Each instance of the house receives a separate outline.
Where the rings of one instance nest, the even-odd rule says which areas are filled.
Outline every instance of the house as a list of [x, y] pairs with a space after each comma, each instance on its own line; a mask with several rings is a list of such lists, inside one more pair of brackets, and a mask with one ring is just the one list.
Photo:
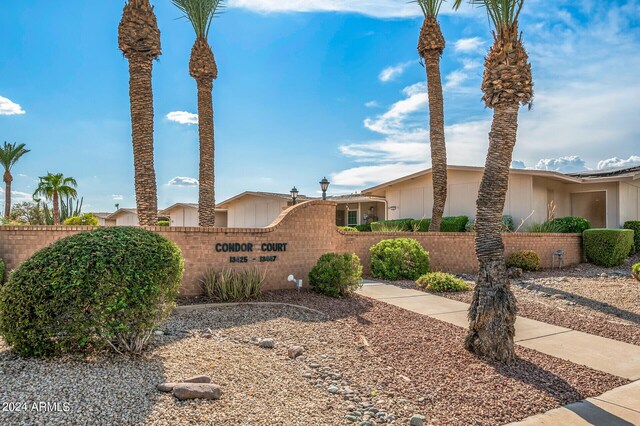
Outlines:
[[[199, 222], [198, 211], [198, 203], [176, 203], [160, 212], [160, 214], [168, 218], [170, 226], [185, 227], [197, 227]], [[215, 208], [215, 227], [227, 227], [227, 210], [218, 208]]]
[[[593, 227], [621, 227], [626, 220], [637, 220], [640, 216], [640, 167], [568, 174], [551, 171], [516, 169], [510, 170], [509, 185], [503, 214], [512, 215], [517, 226], [524, 221], [528, 224], [545, 221], [551, 209], [555, 217], [570, 216], [580, 216], [590, 221]], [[430, 218], [433, 204], [432, 171], [428, 169], [363, 190], [362, 195], [386, 198], [389, 219], [412, 218]], [[483, 173], [483, 167], [461, 166], [448, 166], [448, 194], [444, 216], [466, 215], [475, 218], [477, 196]]]
[[128, 208], [119, 208], [119, 209], [105, 217], [105, 226], [138, 226], [139, 224], [137, 214], [137, 210]]
[[112, 214], [108, 212], [95, 212], [93, 213], [89, 213], [95, 216], [98, 220], [98, 226], [115, 226], [115, 220], [111, 220], [107, 218]]

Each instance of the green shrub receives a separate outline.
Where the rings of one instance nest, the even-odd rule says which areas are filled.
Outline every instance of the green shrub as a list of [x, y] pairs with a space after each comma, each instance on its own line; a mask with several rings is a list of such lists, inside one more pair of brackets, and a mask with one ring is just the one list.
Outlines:
[[340, 225], [339, 230], [346, 232], [359, 232], [357, 228], [355, 227], [345, 226], [341, 226]]
[[520, 268], [525, 271], [538, 271], [541, 267], [541, 263], [539, 255], [535, 251], [529, 250], [523, 250], [512, 253], [507, 259], [506, 266], [509, 268], [513, 267], [516, 268]]
[[469, 220], [468, 216], [457, 216], [453, 217], [443, 217], [440, 228], [440, 232], [465, 232], [465, 228]]
[[87, 226], [98, 226], [99, 224], [97, 217], [90, 213], [86, 213], [79, 216], [71, 216], [64, 220], [63, 225], [67, 225], [80, 226], [82, 225]]
[[637, 263], [632, 266], [632, 275], [636, 280], [640, 281], [640, 263]]
[[372, 230], [371, 224], [362, 224], [360, 225], [356, 225], [355, 228], [360, 232], [371, 232]]
[[557, 225], [560, 233], [581, 233], [586, 230], [591, 228], [590, 222], [580, 217], [565, 217], [561, 218], [557, 218], [548, 222], [551, 224]]
[[328, 296], [335, 297], [342, 297], [349, 296], [362, 285], [362, 272], [363, 268], [357, 255], [353, 253], [338, 254], [336, 253], [327, 253], [322, 255], [310, 272], [309, 277], [310, 286], [315, 290]]
[[371, 270], [374, 277], [391, 280], [406, 279], [415, 280], [422, 275], [429, 272], [429, 255], [416, 239], [404, 238], [398, 238], [381, 241], [370, 248], [371, 256]]
[[5, 267], [4, 263], [2, 259], [0, 259], [0, 284], [3, 284], [4, 282], [4, 277]]
[[548, 221], [541, 223], [534, 223], [529, 226], [526, 230], [526, 232], [535, 233], [562, 233], [562, 227], [560, 224]]
[[140, 353], [148, 342], [159, 322], [168, 316], [175, 304], [184, 268], [183, 258], [177, 245], [156, 233], [139, 228], [123, 227], [107, 227], [66, 237], [39, 251], [13, 271], [7, 284], [0, 289], [0, 334], [18, 353], [29, 356], [42, 356], [101, 348], [108, 344], [118, 351]]
[[454, 292], [467, 291], [471, 290], [470, 286], [464, 281], [450, 274], [439, 272], [432, 272], [420, 276], [416, 282], [416, 285], [420, 288], [434, 292]]
[[372, 232], [412, 232], [413, 230], [412, 225], [413, 219], [397, 219], [393, 220], [389, 220], [378, 222], [373, 222], [371, 225]]
[[412, 220], [411, 224], [411, 228], [412, 232], [428, 232], [431, 223], [431, 219], [422, 219], [418, 220]]
[[168, 227], [170, 226], [170, 221], [166, 220], [160, 220], [157, 222], [157, 226]]
[[629, 229], [634, 231], [634, 246], [633, 251], [636, 252], [640, 252], [640, 221], [628, 221], [623, 224], [624, 229]]
[[225, 269], [218, 271], [212, 269], [206, 272], [201, 281], [206, 296], [215, 301], [220, 302], [238, 302], [257, 299], [261, 294], [261, 289], [266, 275], [254, 268], [241, 270]]
[[587, 260], [592, 263], [597, 265], [609, 267], [621, 265], [629, 254], [633, 245], [633, 241], [634, 231], [627, 229], [589, 229], [583, 232], [583, 243]]
[[[502, 221], [501, 232], [515, 232], [515, 227], [513, 217], [509, 215], [502, 215]], [[475, 219], [473, 220], [469, 220], [466, 224], [464, 232], [476, 232], [475, 225]]]

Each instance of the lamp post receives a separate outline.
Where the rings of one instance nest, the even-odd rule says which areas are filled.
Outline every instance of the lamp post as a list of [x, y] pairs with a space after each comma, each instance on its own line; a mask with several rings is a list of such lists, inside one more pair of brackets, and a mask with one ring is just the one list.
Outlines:
[[292, 199], [292, 205], [296, 205], [296, 200], [299, 192], [295, 186], [290, 190], [290, 192]]
[[328, 187], [330, 183], [325, 176], [319, 183], [320, 183], [321, 188], [322, 192], [322, 196], [323, 200], [326, 200], [326, 194]]

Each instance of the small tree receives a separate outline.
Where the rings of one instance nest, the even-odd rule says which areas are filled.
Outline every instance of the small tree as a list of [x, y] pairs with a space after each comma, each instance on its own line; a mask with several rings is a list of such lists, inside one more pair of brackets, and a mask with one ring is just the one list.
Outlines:
[[4, 144], [0, 148], [0, 163], [4, 169], [3, 181], [5, 182], [5, 208], [4, 217], [8, 220], [11, 212], [11, 186], [13, 179], [11, 172], [11, 169], [22, 156], [31, 151], [26, 149], [24, 144], [9, 143], [5, 141]]
[[77, 184], [76, 180], [70, 177], [66, 177], [61, 173], [56, 174], [48, 173], [46, 176], [40, 177], [40, 181], [36, 190], [33, 195], [34, 199], [39, 201], [38, 197], [42, 197], [53, 202], [53, 225], [60, 225], [60, 207], [59, 205], [61, 196], [68, 197], [74, 200], [77, 196], [77, 192], [76, 190]]

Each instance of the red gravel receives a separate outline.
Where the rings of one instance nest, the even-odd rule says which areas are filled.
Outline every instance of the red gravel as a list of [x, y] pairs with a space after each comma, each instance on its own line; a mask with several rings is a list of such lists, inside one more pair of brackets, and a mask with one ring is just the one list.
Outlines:
[[360, 296], [341, 300], [331, 299], [311, 293], [304, 293], [300, 299], [292, 292], [275, 292], [264, 295], [263, 300], [297, 303], [325, 312], [336, 323], [332, 330], [348, 339], [365, 337], [369, 347], [357, 342], [347, 350], [341, 345], [327, 346], [325, 352], [333, 361], [331, 368], [338, 369], [350, 382], [351, 387], [361, 394], [371, 398], [372, 402], [394, 413], [403, 424], [415, 413], [426, 414], [431, 424], [462, 425], [491, 425], [508, 423], [604, 392], [629, 382], [624, 379], [600, 372], [524, 348], [517, 347], [518, 360], [514, 365], [506, 366], [480, 359], [463, 349], [464, 330], [453, 325]]

